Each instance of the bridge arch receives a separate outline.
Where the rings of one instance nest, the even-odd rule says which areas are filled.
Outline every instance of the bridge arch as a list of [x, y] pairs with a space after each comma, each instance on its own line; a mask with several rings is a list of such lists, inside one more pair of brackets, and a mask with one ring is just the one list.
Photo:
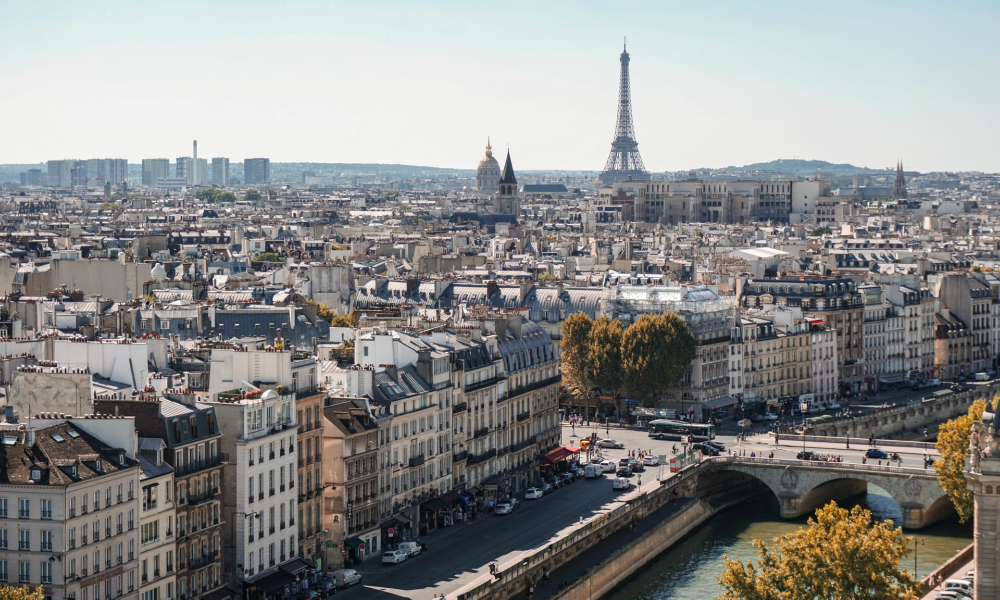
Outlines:
[[[866, 493], [870, 484], [879, 487], [895, 500], [903, 514], [902, 527], [910, 529], [922, 528], [948, 515], [954, 509], [933, 473], [921, 471], [840, 463], [811, 463], [803, 461], [768, 459], [748, 459], [741, 457], [719, 457], [711, 459], [710, 472], [725, 473], [740, 473], [743, 486], [748, 476], [766, 486], [778, 500], [782, 517], [795, 518], [813, 511], [831, 500], [839, 501]], [[715, 482], [715, 487], [724, 487]]]

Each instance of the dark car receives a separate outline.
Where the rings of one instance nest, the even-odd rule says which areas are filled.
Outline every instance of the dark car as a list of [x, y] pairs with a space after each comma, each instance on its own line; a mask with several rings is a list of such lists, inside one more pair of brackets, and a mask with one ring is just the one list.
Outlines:
[[956, 384], [951, 386], [950, 385], [950, 390], [954, 392], [962, 392], [970, 390], [971, 388], [970, 386], [962, 384]]
[[725, 446], [721, 443], [713, 440], [705, 442], [705, 444], [710, 446], [714, 448], [720, 452], [725, 451]]
[[553, 486], [548, 483], [542, 483], [539, 487], [542, 491], [544, 495], [547, 495], [553, 492], [555, 489]]
[[871, 448], [866, 451], [865, 456], [870, 459], [887, 459], [890, 457], [886, 452], [876, 448]]
[[632, 460], [629, 465], [632, 472], [644, 472], [644, 467], [642, 461], [636, 460]]
[[713, 447], [702, 443], [696, 443], [691, 447], [695, 450], [699, 450], [704, 454], [710, 456], [719, 456], [720, 452]]
[[617, 469], [616, 474], [617, 477], [630, 477], [632, 474], [631, 468], [627, 466], [622, 466]]
[[800, 451], [796, 456], [797, 459], [802, 460], [812, 460], [815, 454], [814, 452], [810, 451]]

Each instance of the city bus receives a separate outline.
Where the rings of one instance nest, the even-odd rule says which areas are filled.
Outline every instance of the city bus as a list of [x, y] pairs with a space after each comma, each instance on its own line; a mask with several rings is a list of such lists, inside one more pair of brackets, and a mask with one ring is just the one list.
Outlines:
[[710, 424], [702, 424], [671, 420], [661, 419], [651, 421], [648, 425], [648, 434], [651, 438], [663, 440], [676, 440], [681, 441], [689, 437], [694, 441], [702, 442], [711, 440], [715, 438], [714, 426]]

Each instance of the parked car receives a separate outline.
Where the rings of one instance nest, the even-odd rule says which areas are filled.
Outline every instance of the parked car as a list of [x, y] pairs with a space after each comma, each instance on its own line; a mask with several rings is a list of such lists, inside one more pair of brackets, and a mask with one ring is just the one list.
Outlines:
[[934, 600], [971, 600], [972, 597], [967, 595], [960, 590], [956, 590], [943, 590], [934, 596]]
[[599, 464], [589, 464], [584, 470], [584, 474], [585, 478], [590, 479], [600, 478], [603, 474], [603, 467]]
[[601, 448], [620, 449], [624, 449], [624, 443], [622, 442], [611, 439], [602, 439], [597, 442], [597, 447]]
[[537, 499], [541, 498], [544, 494], [543, 490], [539, 488], [528, 488], [525, 493], [525, 500], [533, 499]]
[[576, 475], [572, 472], [566, 472], [560, 476], [564, 484], [568, 484], [573, 483], [576, 479]]
[[545, 496], [555, 491], [555, 489], [551, 484], [547, 483], [543, 483], [539, 486]]
[[653, 455], [648, 455], [643, 458], [642, 464], [646, 466], [658, 466], [658, 460], [657, 456]]
[[617, 469], [616, 473], [616, 477], [622, 478], [623, 477], [629, 477], [633, 474], [629, 466], [622, 466]]
[[622, 477], [616, 477], [613, 481], [612, 486], [613, 490], [620, 491], [628, 490], [631, 486], [631, 482], [627, 479]]
[[332, 596], [336, 593], [336, 583], [332, 580], [329, 581], [321, 582], [316, 589], [320, 592], [321, 596], [325, 598]]
[[513, 508], [509, 503], [505, 502], [501, 502], [495, 506], [494, 511], [496, 515], [508, 515], [512, 512]]
[[583, 467], [578, 466], [571, 470], [571, 471], [573, 475], [577, 478], [581, 478], [585, 476], [585, 471]]
[[840, 404], [836, 402], [831, 402], [827, 404], [827, 408], [831, 410], [837, 410], [841, 408]]
[[870, 459], [888, 459], [888, 455], [885, 451], [875, 448], [871, 448], [866, 451], [865, 456]]
[[400, 550], [388, 550], [383, 552], [382, 559], [382, 564], [398, 564], [406, 560], [408, 555], [407, 552]]
[[975, 374], [975, 380], [978, 381], [988, 381], [990, 380], [990, 376], [988, 373], [984, 372], [979, 372]]
[[520, 507], [521, 503], [515, 498], [511, 497], [503, 501], [511, 505], [512, 510], [515, 510]]
[[305, 590], [300, 592], [295, 596], [296, 600], [318, 600], [322, 597], [321, 593], [317, 590], [313, 589]]
[[615, 471], [616, 467], [615, 463], [609, 460], [603, 460], [600, 464], [603, 473], [611, 473]]
[[357, 570], [350, 568], [335, 570], [331, 576], [332, 582], [336, 587], [349, 587], [349, 586], [362, 583], [362, 576]]

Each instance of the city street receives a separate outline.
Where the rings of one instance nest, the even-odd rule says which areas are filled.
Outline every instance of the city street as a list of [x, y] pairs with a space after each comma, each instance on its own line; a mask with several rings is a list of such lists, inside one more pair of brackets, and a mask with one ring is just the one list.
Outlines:
[[[435, 531], [419, 539], [428, 545], [428, 551], [397, 565], [381, 565], [379, 556], [369, 558], [363, 572], [365, 590], [350, 590], [346, 592], [367, 598], [432, 598], [435, 593], [448, 595], [472, 582], [489, 577], [488, 564], [496, 559], [503, 569], [518, 561], [524, 555], [572, 530], [579, 522], [616, 508], [625, 499], [638, 493], [637, 487], [625, 494], [611, 490], [612, 475], [595, 480], [581, 479], [538, 500], [522, 500], [520, 507], [508, 516], [487, 515], [470, 524], [463, 523]], [[604, 457], [615, 461], [631, 450], [651, 450], [655, 454], [670, 457], [673, 445], [682, 448], [678, 442], [651, 440], [644, 430], [613, 428], [606, 437], [604, 427], [596, 430], [600, 438], [609, 437], [624, 442], [625, 450], [601, 450]], [[802, 449], [802, 444], [782, 440], [777, 446], [772, 437], [765, 435], [752, 436], [741, 444], [734, 435], [720, 435], [717, 439], [729, 449], [746, 450], [746, 456], [774, 453], [775, 458], [794, 459]], [[843, 456], [845, 462], [860, 463], [867, 446], [845, 448], [844, 443], [826, 444], [807, 443], [806, 448], [816, 452]], [[657, 477], [670, 477], [669, 465], [660, 465], [632, 475], [633, 485], [648, 491], [658, 485]], [[886, 451], [896, 451], [903, 455], [903, 467], [922, 467], [923, 449], [885, 446]], [[563, 424], [563, 443], [575, 447], [581, 438], [590, 435], [596, 428]]]

